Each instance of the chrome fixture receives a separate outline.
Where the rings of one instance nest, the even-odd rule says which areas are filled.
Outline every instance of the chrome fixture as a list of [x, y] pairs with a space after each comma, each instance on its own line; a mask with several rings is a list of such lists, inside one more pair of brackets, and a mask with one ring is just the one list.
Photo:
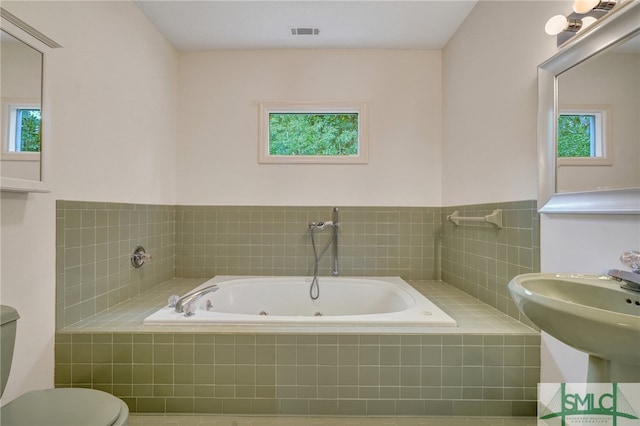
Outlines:
[[598, 0], [575, 0], [573, 5], [573, 9], [575, 13], [585, 14], [595, 10], [605, 11], [609, 11], [614, 8], [617, 4], [617, 0], [606, 0], [602, 1]]
[[322, 221], [318, 222], [310, 222], [309, 225], [309, 230], [312, 231], [318, 230], [322, 231], [323, 230], [327, 227], [333, 227], [334, 225], [333, 221], [329, 221], [325, 222]]
[[640, 274], [640, 251], [627, 251], [623, 252], [620, 258], [621, 263], [630, 268], [635, 274]]
[[562, 15], [555, 15], [548, 20], [545, 26], [545, 32], [550, 35], [557, 35], [557, 46], [561, 45], [596, 22], [623, 1], [611, 0], [575, 0], [573, 4], [573, 12], [566, 16]]
[[545, 32], [549, 35], [557, 35], [563, 32], [569, 32], [576, 33], [583, 28], [583, 23], [582, 19], [565, 17], [564, 15], [555, 15], [549, 19], [545, 25]]
[[[313, 278], [310, 287], [310, 295], [311, 299], [316, 300], [319, 296], [319, 285], [318, 281], [319, 263], [322, 258], [330, 246], [333, 244], [333, 265], [332, 274], [335, 276], [339, 275], [338, 248], [338, 237], [339, 219], [338, 215], [339, 211], [336, 206], [332, 211], [332, 221], [311, 222], [307, 225], [311, 236], [311, 240], [314, 256], [314, 261]], [[332, 236], [325, 247], [318, 253], [315, 240], [315, 232], [322, 231], [327, 228], [331, 228], [332, 232]]]
[[150, 254], [146, 253], [145, 249], [141, 246], [137, 246], [134, 250], [130, 258], [131, 259], [131, 263], [135, 268], [139, 268], [143, 266], [145, 262], [150, 261], [152, 257]]
[[[185, 313], [185, 316], [191, 316], [195, 315], [196, 308], [195, 303], [206, 294], [217, 291], [220, 288], [214, 284], [189, 293], [181, 297], [173, 294], [169, 299], [169, 307], [173, 307], [177, 313]], [[205, 309], [212, 310], [212, 305], [208, 302]]]
[[627, 251], [622, 254], [620, 258], [621, 262], [632, 270], [632, 272], [617, 270], [619, 269], [611, 269], [608, 271], [608, 275], [619, 281], [623, 281], [625, 284], [621, 285], [621, 288], [637, 292], [640, 292], [640, 251]]

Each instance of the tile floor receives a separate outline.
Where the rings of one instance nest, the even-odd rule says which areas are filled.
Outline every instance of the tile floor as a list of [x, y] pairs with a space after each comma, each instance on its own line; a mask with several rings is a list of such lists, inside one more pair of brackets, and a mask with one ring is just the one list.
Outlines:
[[455, 417], [402, 417], [398, 418], [384, 417], [289, 417], [205, 415], [207, 416], [174, 415], [132, 415], [129, 420], [129, 426], [325, 426], [336, 426], [340, 425], [349, 426], [479, 426], [536, 426], [536, 419], [531, 417], [525, 418], [505, 418], [473, 417], [469, 418]]

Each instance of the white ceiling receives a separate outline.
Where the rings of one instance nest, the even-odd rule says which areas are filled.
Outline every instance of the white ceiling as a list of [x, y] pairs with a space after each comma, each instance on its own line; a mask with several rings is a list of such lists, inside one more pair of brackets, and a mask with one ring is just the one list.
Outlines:
[[[179, 50], [261, 49], [284, 48], [389, 48], [412, 49], [441, 49], [459, 27], [478, 0], [447, 0], [379, 1], [353, 0], [345, 1], [323, 0], [274, 1], [222, 0], [204, 1], [168, 0], [134, 0], [134, 2], [166, 38]], [[317, 27], [320, 31], [318, 36], [290, 36], [289, 27]]]

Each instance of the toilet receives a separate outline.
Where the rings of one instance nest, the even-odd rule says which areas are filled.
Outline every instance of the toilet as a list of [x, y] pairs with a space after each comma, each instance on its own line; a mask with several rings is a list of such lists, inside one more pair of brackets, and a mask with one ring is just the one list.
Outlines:
[[[73, 388], [57, 388], [31, 391], [24, 394], [0, 408], [0, 425], [5, 426], [127, 426], [129, 410], [124, 402], [110, 394], [98, 390]], [[4, 305], [0, 305], [0, 376], [1, 380], [0, 397], [4, 391], [11, 367], [17, 326], [18, 314], [14, 308]]]

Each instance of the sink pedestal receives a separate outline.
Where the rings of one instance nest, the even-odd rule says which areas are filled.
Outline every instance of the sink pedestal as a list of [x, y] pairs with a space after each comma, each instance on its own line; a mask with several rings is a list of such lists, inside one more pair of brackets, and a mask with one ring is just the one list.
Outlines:
[[640, 366], [636, 366], [623, 364], [591, 355], [589, 355], [588, 363], [587, 382], [592, 383], [640, 383]]

